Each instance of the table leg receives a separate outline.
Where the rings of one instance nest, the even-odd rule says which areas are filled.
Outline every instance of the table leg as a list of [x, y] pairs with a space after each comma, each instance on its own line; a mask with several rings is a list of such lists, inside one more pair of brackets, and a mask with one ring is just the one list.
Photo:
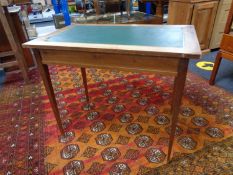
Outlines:
[[174, 82], [174, 86], [172, 104], [172, 117], [170, 135], [169, 144], [167, 161], [169, 161], [171, 156], [172, 149], [175, 136], [176, 127], [178, 119], [180, 109], [183, 93], [184, 88], [186, 79], [188, 64], [189, 60], [187, 59], [181, 59], [179, 63], [177, 76], [176, 77]]
[[86, 73], [86, 69], [82, 67], [81, 66], [81, 71], [83, 82], [83, 86], [84, 84], [86, 99], [88, 103], [89, 101], [88, 89], [87, 82]]
[[51, 78], [50, 80], [49, 70], [47, 65], [42, 63], [42, 59], [39, 50], [34, 50], [35, 55], [39, 71], [43, 81], [50, 103], [55, 116], [59, 129], [62, 135], [64, 135], [64, 131], [61, 120], [59, 111], [58, 109], [56, 100], [52, 85]]

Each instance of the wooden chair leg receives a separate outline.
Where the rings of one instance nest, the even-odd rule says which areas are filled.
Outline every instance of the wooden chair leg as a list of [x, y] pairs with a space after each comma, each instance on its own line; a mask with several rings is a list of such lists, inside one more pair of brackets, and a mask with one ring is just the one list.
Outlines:
[[83, 86], [84, 84], [86, 99], [88, 103], [89, 101], [88, 88], [87, 83], [86, 70], [86, 69], [82, 67], [81, 70], [82, 77], [83, 81]]
[[172, 117], [171, 126], [169, 143], [168, 152], [167, 161], [170, 161], [173, 144], [175, 138], [175, 134], [178, 118], [181, 104], [186, 78], [187, 73], [188, 65], [189, 60], [184, 59], [183, 61], [181, 58], [178, 69], [178, 73], [175, 79], [174, 84], [173, 96], [172, 105]]
[[213, 70], [212, 71], [211, 76], [209, 82], [210, 85], [214, 85], [215, 83], [216, 76], [218, 72], [219, 68], [222, 58], [222, 56], [221, 51], [219, 51], [216, 57]]
[[54, 92], [52, 85], [51, 78], [50, 80], [49, 70], [47, 65], [43, 64], [41, 59], [40, 52], [38, 50], [34, 50], [39, 71], [43, 81], [45, 88], [47, 92], [47, 94], [49, 98], [50, 103], [56, 119], [58, 127], [61, 133], [61, 135], [65, 135], [63, 134], [65, 133], [63, 128], [62, 123], [60, 116], [60, 114], [58, 109], [56, 100]]
[[25, 82], [28, 83], [29, 83], [29, 79], [27, 66], [25, 60], [24, 61], [24, 57], [21, 52], [20, 54], [19, 51], [16, 51], [15, 53], [15, 57], [18, 63], [19, 67], [21, 71]]

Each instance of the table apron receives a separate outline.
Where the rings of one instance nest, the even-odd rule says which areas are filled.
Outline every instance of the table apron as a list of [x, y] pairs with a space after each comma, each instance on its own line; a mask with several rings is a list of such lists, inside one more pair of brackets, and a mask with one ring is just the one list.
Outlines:
[[179, 62], [185, 58], [172, 58], [157, 56], [133, 55], [124, 54], [120, 53], [118, 54], [89, 52], [75, 51], [61, 50], [57, 50], [41, 49], [40, 52], [41, 52], [42, 62], [43, 64], [72, 65], [82, 67], [106, 68], [130, 71], [149, 72], [158, 73], [168, 75], [172, 75], [176, 76], [177, 74]]

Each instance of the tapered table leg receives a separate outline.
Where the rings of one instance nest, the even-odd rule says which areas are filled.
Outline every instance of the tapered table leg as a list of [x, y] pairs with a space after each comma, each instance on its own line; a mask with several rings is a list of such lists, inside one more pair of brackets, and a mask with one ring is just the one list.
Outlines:
[[51, 78], [50, 80], [49, 70], [47, 65], [42, 63], [42, 58], [41, 58], [39, 50], [34, 50], [38, 67], [39, 71], [43, 81], [45, 88], [47, 92], [47, 94], [49, 98], [50, 103], [56, 119], [57, 123], [57, 124], [62, 135], [64, 135], [64, 131], [61, 120], [59, 111], [58, 109], [56, 100], [52, 85]]
[[88, 88], [87, 83], [86, 70], [86, 69], [82, 67], [81, 70], [82, 77], [83, 81], [83, 86], [84, 84], [86, 99], [88, 103], [89, 101]]
[[169, 161], [171, 157], [171, 155], [173, 144], [175, 138], [175, 134], [178, 118], [181, 104], [183, 93], [184, 88], [186, 79], [188, 64], [189, 60], [187, 59], [180, 59], [180, 63], [179, 63], [177, 76], [176, 76], [174, 84], [173, 96], [172, 103], [172, 117], [170, 135], [169, 141], [168, 154], [167, 161]]

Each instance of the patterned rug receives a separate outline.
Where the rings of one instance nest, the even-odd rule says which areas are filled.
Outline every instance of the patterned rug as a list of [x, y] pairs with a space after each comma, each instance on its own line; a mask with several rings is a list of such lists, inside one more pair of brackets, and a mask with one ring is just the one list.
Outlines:
[[[89, 93], [91, 104], [87, 104], [82, 86], [82, 80], [79, 69], [68, 66], [52, 66], [50, 71], [64, 127], [66, 128], [66, 137], [61, 137], [57, 129], [55, 120], [52, 112], [43, 86], [36, 71], [31, 72], [32, 85], [24, 85], [14, 76], [10, 77], [10, 81], [15, 80], [15, 83], [6, 83], [1, 90], [0, 105], [0, 116], [2, 120], [0, 124], [0, 148], [0, 174], [103, 174], [152, 174], [159, 173], [163, 174], [174, 173], [174, 162], [184, 161], [187, 153], [191, 153], [192, 161], [185, 161], [187, 166], [196, 158], [200, 157], [200, 152], [207, 153], [208, 145], [218, 142], [223, 144], [228, 141], [221, 141], [233, 135], [233, 95], [215, 87], [210, 87], [205, 81], [189, 73], [186, 83], [185, 93], [179, 118], [179, 122], [176, 132], [176, 139], [173, 149], [173, 160], [170, 164], [166, 164], [166, 157], [168, 145], [170, 116], [169, 115], [173, 81], [172, 77], [159, 76], [151, 74], [126, 73], [121, 71], [92, 69], [87, 69]], [[189, 174], [203, 173], [207, 170], [202, 168], [189, 170]], [[181, 173], [186, 171], [175, 164]], [[228, 157], [232, 160], [231, 153]], [[203, 160], [207, 163], [208, 159]]]
[[212, 143], [208, 145], [204, 148], [192, 154], [189, 154], [180, 158], [175, 159], [170, 162], [170, 163], [160, 167], [156, 169], [149, 169], [147, 173], [147, 174], [160, 175], [172, 175], [176, 174], [195, 175], [232, 175], [233, 173], [233, 137], [231, 137], [221, 142], [216, 143]]
[[37, 173], [45, 174], [44, 157], [44, 145], [46, 137], [43, 131], [44, 125], [43, 108], [41, 100], [44, 98], [40, 89], [41, 85], [38, 80], [38, 75], [36, 71], [33, 71], [31, 76], [32, 84], [28, 85], [24, 85], [20, 74], [15, 74], [10, 76], [0, 89], [0, 120], [1, 118], [0, 127], [0, 174], [8, 175], [17, 174], [39, 174]]

